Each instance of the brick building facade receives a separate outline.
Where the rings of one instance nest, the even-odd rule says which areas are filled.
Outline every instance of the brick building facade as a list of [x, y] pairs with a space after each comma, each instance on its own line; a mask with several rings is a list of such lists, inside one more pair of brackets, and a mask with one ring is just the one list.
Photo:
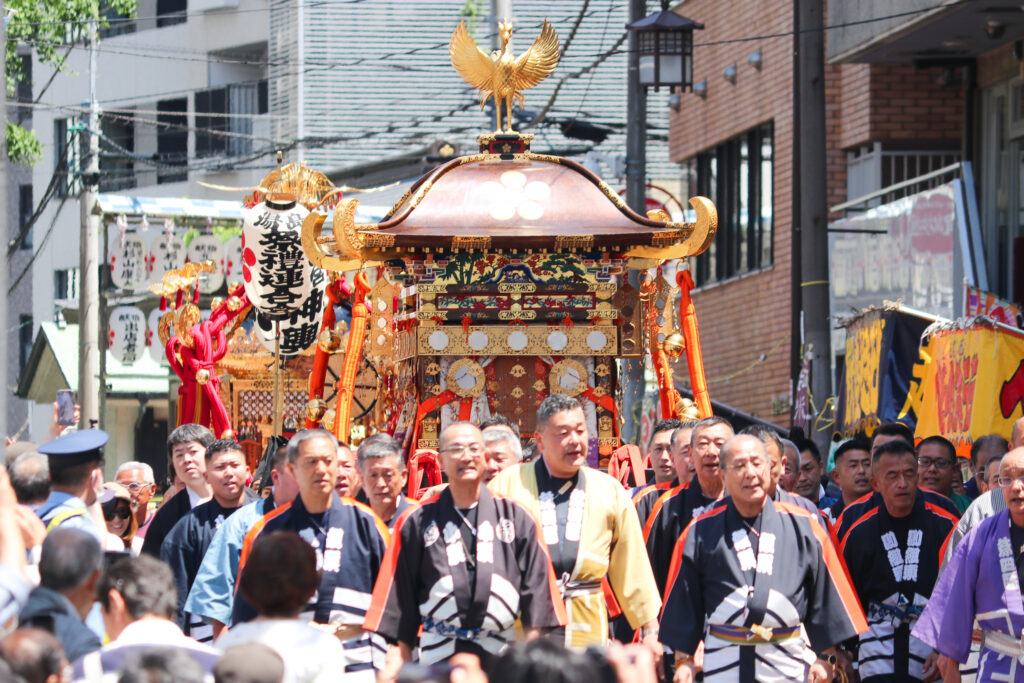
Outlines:
[[[677, 11], [706, 26], [694, 35], [694, 93], [684, 93], [670, 123], [670, 159], [683, 165], [684, 185], [691, 195], [708, 194], [719, 208], [719, 231], [711, 253], [690, 261], [698, 287], [694, 292], [709, 390], [713, 399], [779, 425], [788, 425], [799, 350], [794, 341], [794, 306], [799, 306], [793, 262], [793, 146], [794, 126], [793, 3], [776, 0], [761, 4], [755, 14], [741, 0], [688, 0]], [[934, 150], [952, 153], [959, 149], [963, 115], [963, 84], [944, 78], [943, 69], [883, 64], [843, 64], [826, 66], [826, 165], [828, 206], [919, 174], [922, 155]], [[889, 165], [865, 184], [856, 162], [864, 153], [900, 154], [911, 161]], [[689, 386], [684, 359], [676, 367], [678, 384]], [[825, 397], [813, 397], [819, 410]], [[761, 142], [760, 155], [752, 146]]]

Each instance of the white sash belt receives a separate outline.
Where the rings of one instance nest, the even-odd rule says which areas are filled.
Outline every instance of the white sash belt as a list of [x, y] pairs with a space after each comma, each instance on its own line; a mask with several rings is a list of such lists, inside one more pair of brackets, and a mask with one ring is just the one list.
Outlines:
[[1024, 665], [1024, 638], [1014, 638], [1003, 632], [992, 630], [983, 630], [983, 645], [988, 648], [998, 653], [1016, 658]]

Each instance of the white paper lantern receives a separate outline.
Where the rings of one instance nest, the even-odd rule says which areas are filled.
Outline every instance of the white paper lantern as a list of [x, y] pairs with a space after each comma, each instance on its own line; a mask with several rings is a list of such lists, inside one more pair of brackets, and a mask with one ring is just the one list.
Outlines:
[[119, 289], [133, 291], [142, 287], [148, 278], [147, 258], [147, 251], [144, 239], [136, 233], [129, 233], [124, 236], [123, 244], [119, 234], [115, 233], [108, 250], [112, 284]]
[[185, 264], [186, 247], [181, 238], [173, 234], [169, 235], [163, 233], [150, 245], [150, 280], [160, 280], [167, 271], [179, 269]]
[[167, 311], [161, 311], [158, 306], [152, 310], [148, 316], [146, 340], [147, 351], [152, 359], [164, 366], [168, 365], [165, 348], [159, 336], [159, 323], [163, 315], [167, 314]]
[[187, 260], [196, 263], [211, 261], [216, 265], [215, 271], [200, 274], [199, 287], [202, 294], [210, 294], [220, 289], [224, 282], [224, 275], [221, 269], [221, 263], [224, 251], [223, 243], [213, 235], [201, 235], [194, 238], [189, 245], [187, 251]]
[[[302, 308], [295, 312], [291, 317], [279, 322], [281, 336], [280, 351], [283, 357], [295, 356], [315, 343], [317, 339], [325, 301], [324, 290], [326, 277], [321, 269], [314, 269], [312, 280], [312, 289]], [[254, 329], [263, 346], [272, 352], [275, 347], [274, 322], [258, 311], [255, 317]]]
[[118, 306], [111, 311], [109, 322], [109, 350], [113, 358], [121, 364], [130, 365], [136, 362], [143, 352], [145, 344], [146, 317], [139, 308], [132, 306]]
[[242, 238], [239, 236], [231, 239], [224, 245], [223, 252], [220, 262], [221, 271], [225, 280], [229, 282], [236, 281], [241, 277]]
[[314, 274], [319, 272], [319, 287], [323, 282], [323, 272], [307, 259], [301, 245], [301, 225], [309, 211], [292, 200], [276, 202], [270, 199], [245, 211], [243, 222], [242, 261], [242, 280], [250, 302], [269, 321], [281, 321], [291, 318], [294, 312], [304, 308], [314, 289]]

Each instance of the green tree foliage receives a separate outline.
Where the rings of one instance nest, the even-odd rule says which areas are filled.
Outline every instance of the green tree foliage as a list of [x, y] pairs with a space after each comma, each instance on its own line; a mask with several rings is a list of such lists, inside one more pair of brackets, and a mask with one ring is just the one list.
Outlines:
[[[57, 70], [63, 70], [72, 44], [85, 42], [88, 38], [89, 18], [97, 18], [100, 28], [110, 25], [105, 17], [129, 17], [135, 14], [137, 7], [136, 0], [5, 0], [5, 8], [9, 17], [6, 33], [6, 82], [8, 98], [14, 96], [18, 83], [26, 78], [18, 51], [19, 45], [27, 45], [34, 51], [39, 61]], [[32, 164], [40, 159], [42, 145], [32, 132], [16, 124], [8, 124], [6, 134], [8, 158], [15, 163]]]

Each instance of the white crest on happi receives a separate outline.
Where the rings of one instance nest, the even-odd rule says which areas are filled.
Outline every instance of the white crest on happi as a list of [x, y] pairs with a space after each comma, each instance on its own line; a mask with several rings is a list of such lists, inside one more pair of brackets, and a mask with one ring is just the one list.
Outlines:
[[143, 352], [145, 344], [146, 317], [138, 307], [132, 306], [119, 306], [111, 310], [108, 329], [109, 339], [109, 351], [112, 357], [118, 362], [125, 365], [131, 365], [137, 361]]

